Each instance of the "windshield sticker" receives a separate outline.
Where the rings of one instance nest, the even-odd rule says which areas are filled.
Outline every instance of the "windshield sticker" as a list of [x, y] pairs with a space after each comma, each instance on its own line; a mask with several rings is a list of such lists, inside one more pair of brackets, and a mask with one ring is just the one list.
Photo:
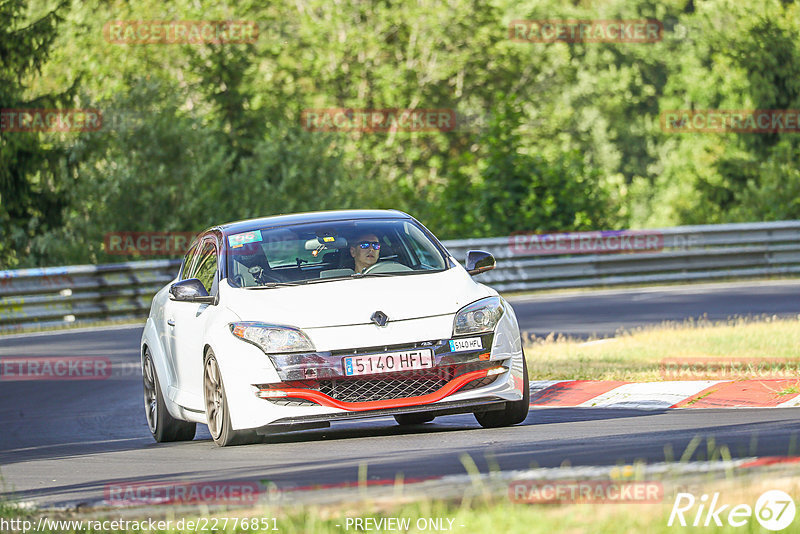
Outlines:
[[255, 231], [248, 232], [232, 235], [228, 237], [229, 245], [233, 248], [237, 248], [250, 243], [259, 242], [263, 241], [260, 229]]

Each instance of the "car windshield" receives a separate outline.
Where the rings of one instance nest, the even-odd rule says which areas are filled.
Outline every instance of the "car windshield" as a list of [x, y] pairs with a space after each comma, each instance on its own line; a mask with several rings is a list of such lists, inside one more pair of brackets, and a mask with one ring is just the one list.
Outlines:
[[227, 236], [228, 279], [232, 286], [248, 288], [266, 288], [287, 285], [295, 285], [369, 276], [395, 276], [435, 272], [446, 269], [447, 261], [443, 253], [418, 224], [408, 220], [360, 220], [305, 224], [288, 227], [267, 228], [234, 234]]

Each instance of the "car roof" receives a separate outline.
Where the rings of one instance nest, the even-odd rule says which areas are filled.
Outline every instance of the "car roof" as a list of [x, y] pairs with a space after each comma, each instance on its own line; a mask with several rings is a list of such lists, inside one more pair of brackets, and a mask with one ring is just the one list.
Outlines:
[[324, 211], [300, 213], [272, 216], [233, 222], [219, 225], [208, 230], [218, 229], [225, 235], [229, 235], [261, 229], [310, 223], [344, 221], [372, 219], [413, 219], [410, 215], [398, 210], [336, 210], [332, 211]]

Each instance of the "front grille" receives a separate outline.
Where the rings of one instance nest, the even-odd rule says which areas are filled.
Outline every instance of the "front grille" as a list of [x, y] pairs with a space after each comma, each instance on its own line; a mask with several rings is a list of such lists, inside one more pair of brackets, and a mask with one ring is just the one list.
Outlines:
[[[426, 395], [436, 392], [452, 380], [466, 373], [498, 366], [497, 362], [480, 361], [470, 363], [437, 367], [430, 369], [367, 376], [330, 379], [294, 381], [259, 385], [259, 389], [276, 389], [295, 388], [316, 390], [338, 401], [358, 403], [385, 400], [393, 400]], [[491, 384], [497, 379], [497, 375], [474, 380], [464, 385], [459, 391], [471, 390]], [[290, 403], [301, 399], [280, 399], [288, 405], [300, 405]], [[270, 399], [273, 403], [278, 399]]]
[[373, 376], [366, 378], [355, 378], [327, 380], [320, 381], [320, 392], [340, 401], [347, 402], [367, 402], [381, 400], [392, 400], [420, 396], [432, 393], [442, 388], [453, 376], [451, 367], [389, 374], [385, 376]]
[[487, 386], [493, 383], [500, 375], [494, 375], [471, 381], [463, 386], [459, 391], [465, 391], [477, 389], [481, 387]]

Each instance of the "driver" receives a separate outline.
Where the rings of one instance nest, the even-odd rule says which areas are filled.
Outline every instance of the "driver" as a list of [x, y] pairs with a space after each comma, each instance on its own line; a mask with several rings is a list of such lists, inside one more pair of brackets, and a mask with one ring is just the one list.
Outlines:
[[350, 253], [354, 260], [356, 273], [363, 273], [363, 271], [376, 263], [378, 259], [381, 245], [377, 236], [372, 233], [365, 233], [356, 237], [353, 243], [350, 247]]

